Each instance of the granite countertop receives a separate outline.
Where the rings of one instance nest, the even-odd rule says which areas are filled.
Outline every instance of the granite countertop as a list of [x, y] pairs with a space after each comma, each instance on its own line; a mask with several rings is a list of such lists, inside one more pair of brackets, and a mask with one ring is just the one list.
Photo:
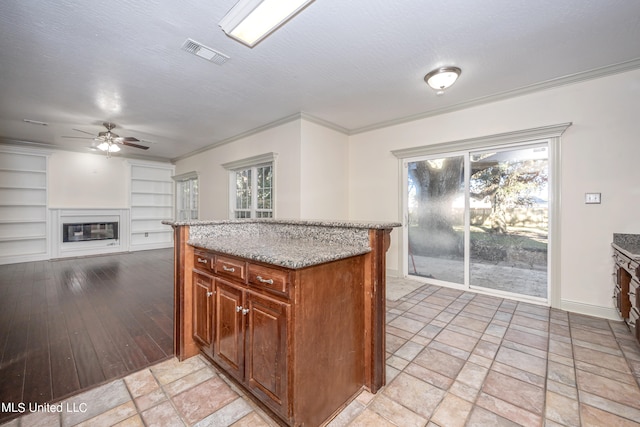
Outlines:
[[174, 226], [189, 225], [188, 244], [197, 247], [293, 269], [298, 269], [367, 253], [371, 251], [369, 229], [389, 229], [400, 226], [400, 223], [386, 222], [294, 220], [262, 219], [239, 220], [164, 222]]
[[325, 220], [309, 220], [287, 219], [278, 219], [265, 218], [261, 219], [241, 219], [219, 220], [199, 220], [177, 221], [162, 221], [163, 224], [175, 226], [196, 226], [213, 225], [236, 224], [271, 224], [294, 225], [309, 226], [332, 227], [372, 229], [386, 229], [400, 227], [401, 223], [397, 222], [381, 221], [359, 221]]
[[612, 246], [630, 258], [634, 260], [640, 260], [640, 234], [628, 234], [614, 233]]
[[370, 252], [370, 248], [364, 245], [326, 242], [312, 239], [308, 240], [273, 236], [240, 236], [231, 235], [212, 238], [189, 239], [188, 243], [193, 246], [261, 262], [293, 269], [298, 269], [341, 259]]

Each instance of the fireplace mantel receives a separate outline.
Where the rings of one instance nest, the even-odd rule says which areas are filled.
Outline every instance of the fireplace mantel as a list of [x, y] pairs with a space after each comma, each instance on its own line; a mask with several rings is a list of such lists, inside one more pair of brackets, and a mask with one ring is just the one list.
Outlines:
[[[129, 209], [91, 208], [56, 208], [49, 209], [50, 229], [50, 259], [95, 255], [130, 251]], [[95, 223], [97, 222], [118, 222], [119, 234], [119, 239], [77, 241], [73, 242], [63, 242], [62, 228], [64, 223]]]

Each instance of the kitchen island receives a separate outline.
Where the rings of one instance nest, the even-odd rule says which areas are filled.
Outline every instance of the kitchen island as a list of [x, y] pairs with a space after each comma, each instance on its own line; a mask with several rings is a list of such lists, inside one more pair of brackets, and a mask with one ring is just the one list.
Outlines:
[[390, 233], [399, 223], [259, 219], [245, 220], [165, 222], [174, 228], [175, 248], [175, 315], [174, 351], [180, 361], [201, 353], [218, 366], [288, 426], [313, 426], [322, 424], [339, 412], [364, 388], [374, 393], [385, 384], [385, 255], [390, 243]]

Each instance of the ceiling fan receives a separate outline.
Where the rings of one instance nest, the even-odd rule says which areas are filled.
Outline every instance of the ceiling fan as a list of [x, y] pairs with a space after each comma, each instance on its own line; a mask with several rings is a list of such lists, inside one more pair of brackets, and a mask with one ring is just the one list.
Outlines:
[[[107, 157], [109, 157], [111, 153], [120, 151], [119, 145], [127, 146], [145, 150], [146, 150], [150, 147], [134, 143], [141, 141], [134, 137], [121, 137], [113, 132], [111, 131], [117, 126], [113, 123], [109, 122], [103, 122], [102, 125], [108, 130], [99, 132], [97, 136], [91, 136], [93, 138], [69, 136], [62, 136], [64, 138], [92, 139], [98, 143], [97, 148], [107, 153]], [[90, 135], [94, 134], [77, 129], [72, 129], [75, 131], [84, 133]]]

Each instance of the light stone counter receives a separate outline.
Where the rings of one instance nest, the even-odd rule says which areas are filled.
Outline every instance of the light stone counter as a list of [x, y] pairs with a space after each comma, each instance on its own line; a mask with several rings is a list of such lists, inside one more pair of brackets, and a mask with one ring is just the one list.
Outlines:
[[624, 234], [614, 233], [612, 246], [630, 258], [630, 259], [640, 261], [640, 234]]
[[192, 246], [293, 269], [303, 268], [370, 252], [369, 241], [369, 229], [389, 229], [400, 226], [400, 223], [386, 222], [313, 221], [291, 220], [256, 219], [246, 220], [163, 222], [173, 226], [189, 226], [189, 238], [187, 243]]

